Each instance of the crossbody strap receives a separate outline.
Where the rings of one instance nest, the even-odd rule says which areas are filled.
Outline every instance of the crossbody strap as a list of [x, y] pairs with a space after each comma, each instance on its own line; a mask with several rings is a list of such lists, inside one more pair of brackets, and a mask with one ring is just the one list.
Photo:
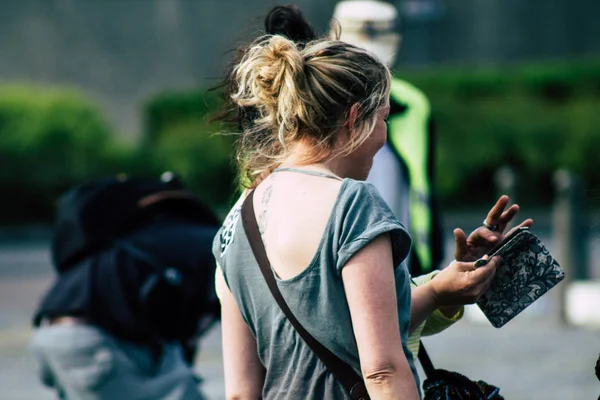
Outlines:
[[435, 368], [422, 342], [420, 341], [420, 345], [418, 353], [418, 358], [421, 365], [425, 373], [428, 378], [433, 378], [435, 374]]
[[249, 193], [242, 206], [241, 210], [243, 226], [251, 248], [254, 255], [269, 289], [276, 301], [288, 320], [305, 342], [334, 376], [345, 388], [352, 398], [358, 400], [368, 400], [369, 398], [363, 379], [347, 364], [320, 343], [309, 333], [304, 328], [296, 318], [289, 308], [278, 287], [261, 237], [255, 215], [253, 201], [254, 190]]

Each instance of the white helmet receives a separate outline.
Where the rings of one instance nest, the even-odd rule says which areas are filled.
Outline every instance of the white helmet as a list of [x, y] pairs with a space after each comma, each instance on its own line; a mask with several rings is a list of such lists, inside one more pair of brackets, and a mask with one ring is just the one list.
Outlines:
[[394, 64], [401, 39], [401, 35], [397, 32], [398, 12], [392, 4], [375, 0], [344, 0], [337, 3], [334, 11], [332, 23], [339, 22], [341, 29], [341, 40], [368, 50], [383, 62], [390, 67]]

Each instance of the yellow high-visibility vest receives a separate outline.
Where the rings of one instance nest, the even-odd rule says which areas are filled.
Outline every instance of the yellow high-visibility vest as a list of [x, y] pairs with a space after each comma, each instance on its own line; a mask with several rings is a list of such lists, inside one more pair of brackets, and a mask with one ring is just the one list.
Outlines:
[[388, 141], [392, 148], [402, 159], [406, 165], [410, 184], [409, 207], [410, 220], [409, 229], [413, 242], [414, 253], [418, 258], [423, 273], [433, 270], [432, 259], [432, 247], [431, 238], [432, 234], [431, 185], [428, 172], [429, 158], [429, 138], [428, 127], [431, 110], [429, 101], [423, 92], [407, 82], [394, 78], [391, 85], [391, 100], [408, 107], [404, 112], [392, 114], [388, 120]]

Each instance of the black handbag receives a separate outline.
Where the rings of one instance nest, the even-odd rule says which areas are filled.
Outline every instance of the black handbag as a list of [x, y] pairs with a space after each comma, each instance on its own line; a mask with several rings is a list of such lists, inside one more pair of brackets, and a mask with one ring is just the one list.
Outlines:
[[419, 360], [427, 377], [423, 384], [424, 400], [505, 400], [499, 393], [499, 388], [480, 380], [475, 382], [460, 373], [447, 371], [442, 369], [435, 369], [422, 343], [420, 343], [419, 354], [418, 353]]

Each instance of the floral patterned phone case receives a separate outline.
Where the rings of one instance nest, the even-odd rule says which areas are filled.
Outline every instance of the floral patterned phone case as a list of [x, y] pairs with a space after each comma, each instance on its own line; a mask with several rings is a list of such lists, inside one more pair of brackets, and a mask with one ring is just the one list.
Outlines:
[[502, 260], [496, 271], [495, 276], [490, 287], [476, 303], [494, 327], [500, 328], [564, 279], [564, 271], [539, 239], [526, 228], [521, 228], [488, 254], [502, 256]]

